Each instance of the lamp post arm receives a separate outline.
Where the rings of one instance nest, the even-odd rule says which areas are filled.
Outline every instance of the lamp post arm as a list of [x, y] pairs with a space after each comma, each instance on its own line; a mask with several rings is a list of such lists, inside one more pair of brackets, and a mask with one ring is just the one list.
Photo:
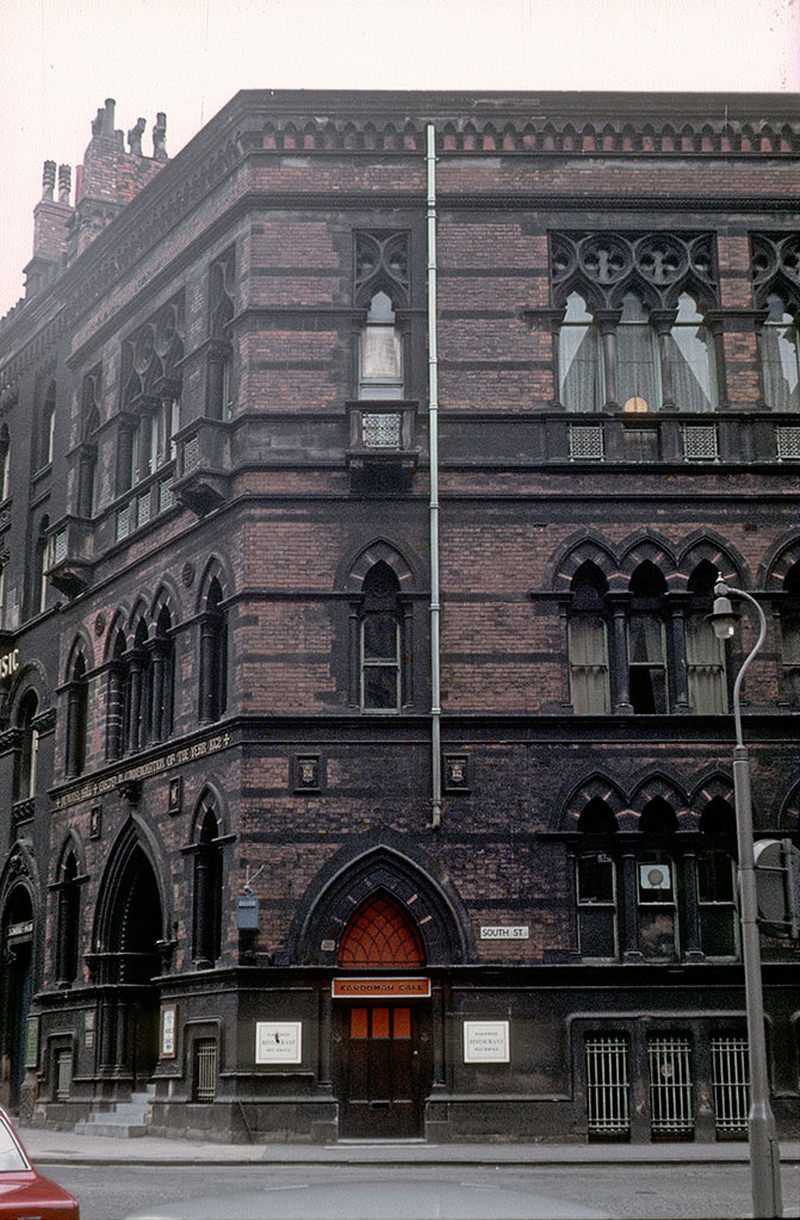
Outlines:
[[759, 635], [755, 644], [741, 665], [734, 684], [733, 695], [733, 706], [737, 746], [743, 747], [743, 740], [741, 719], [740, 696], [742, 681], [747, 670], [763, 645], [766, 637], [767, 624], [764, 612], [757, 600], [752, 595], [738, 588], [729, 590], [736, 597], [741, 597], [753, 606], [757, 612], [759, 624]]

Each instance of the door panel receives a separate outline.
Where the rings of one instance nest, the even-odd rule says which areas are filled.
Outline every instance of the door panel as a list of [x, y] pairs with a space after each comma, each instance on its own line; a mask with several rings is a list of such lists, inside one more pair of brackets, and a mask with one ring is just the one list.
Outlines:
[[343, 1006], [337, 1022], [335, 1077], [340, 1104], [340, 1136], [347, 1138], [411, 1138], [422, 1134], [423, 1104], [430, 1087], [430, 1038], [428, 1005], [378, 1004]]

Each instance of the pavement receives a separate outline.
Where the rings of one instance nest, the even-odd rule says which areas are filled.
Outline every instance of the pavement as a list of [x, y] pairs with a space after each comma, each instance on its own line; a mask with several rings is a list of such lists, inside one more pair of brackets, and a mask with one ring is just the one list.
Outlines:
[[[333, 1144], [227, 1143], [147, 1136], [134, 1138], [88, 1135], [17, 1125], [18, 1131], [30, 1158], [36, 1167], [84, 1164], [121, 1165], [141, 1162], [150, 1165], [331, 1165], [383, 1164], [392, 1166], [425, 1165], [499, 1165], [676, 1164], [747, 1163], [749, 1158], [747, 1142], [628, 1144], [482, 1143], [431, 1144], [421, 1141], [338, 1142]], [[785, 1141], [779, 1146], [782, 1164], [800, 1164], [800, 1141]]]

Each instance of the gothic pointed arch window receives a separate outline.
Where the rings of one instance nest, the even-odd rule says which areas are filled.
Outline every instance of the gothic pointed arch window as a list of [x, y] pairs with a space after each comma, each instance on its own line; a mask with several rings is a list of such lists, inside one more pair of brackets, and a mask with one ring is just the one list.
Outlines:
[[6, 500], [10, 494], [11, 486], [11, 442], [9, 429], [7, 423], [3, 423], [0, 429], [0, 502]]
[[798, 339], [798, 320], [796, 311], [792, 312], [787, 303], [780, 295], [773, 293], [767, 297], [766, 305], [768, 313], [761, 334], [761, 356], [763, 387], [765, 401], [774, 411], [791, 412], [800, 412], [800, 343]]
[[86, 660], [83, 652], [79, 651], [72, 661], [67, 686], [67, 719], [65, 773], [70, 777], [80, 775], [84, 770], [86, 759], [89, 698]]
[[80, 889], [78, 861], [74, 851], [70, 850], [62, 862], [56, 886], [58, 901], [56, 956], [56, 982], [63, 986], [74, 982], [78, 973], [79, 950], [80, 902]]
[[651, 561], [645, 560], [638, 566], [631, 577], [628, 628], [629, 685], [631, 705], [635, 714], [660, 714], [668, 711], [667, 666], [665, 628], [665, 603], [666, 583], [662, 574]]
[[403, 618], [399, 595], [399, 582], [392, 568], [381, 559], [369, 569], [363, 581], [360, 611], [360, 706], [363, 711], [376, 712], [399, 712], [403, 699], [401, 657]]
[[694, 298], [687, 293], [682, 293], [678, 299], [677, 313], [671, 328], [670, 356], [672, 387], [676, 409], [683, 412], [708, 412], [717, 406], [717, 390], [711, 340], [704, 318]]
[[569, 412], [594, 412], [602, 409], [605, 397], [599, 336], [596, 321], [584, 297], [574, 291], [567, 298], [564, 316], [559, 329], [558, 343], [559, 397], [561, 403]]
[[581, 837], [575, 861], [576, 875], [578, 949], [581, 957], [587, 959], [614, 960], [618, 954], [618, 945], [616, 820], [610, 807], [601, 798], [595, 798], [586, 805], [578, 821], [578, 832]]
[[140, 618], [135, 633], [132, 647], [125, 655], [125, 748], [129, 753], [144, 748], [148, 740], [150, 731], [151, 689], [152, 672], [151, 667], [151, 652], [148, 646], [148, 632], [145, 620]]
[[610, 694], [608, 648], [608, 631], [605, 600], [607, 583], [601, 571], [590, 560], [581, 565], [572, 580], [568, 627], [570, 671], [570, 689], [573, 711], [577, 714], [603, 714], [610, 712]]
[[21, 735], [20, 746], [15, 774], [15, 801], [26, 801], [34, 798], [36, 790], [38, 762], [39, 734], [36, 721], [39, 711], [39, 702], [35, 691], [29, 689], [21, 699], [16, 719], [16, 723]]
[[387, 893], [380, 893], [369, 898], [356, 910], [344, 933], [338, 950], [338, 964], [340, 968], [376, 968], [380, 967], [401, 969], [418, 968], [425, 963], [424, 949], [418, 930], [397, 899]]
[[228, 635], [227, 615], [223, 607], [223, 591], [219, 580], [215, 575], [209, 583], [200, 620], [200, 675], [199, 708], [200, 721], [214, 722], [224, 715], [227, 704]]
[[230, 339], [230, 324], [235, 314], [236, 260], [233, 246], [212, 262], [209, 271], [209, 337], [207, 375], [207, 404], [206, 413], [210, 419], [229, 420], [233, 413], [233, 351]]
[[151, 680], [150, 678], [149, 740], [162, 741], [171, 735], [173, 724], [175, 667], [175, 650], [171, 616], [168, 606], [164, 605], [160, 610], [156, 623], [150, 662]]
[[784, 598], [780, 610], [781, 656], [783, 683], [785, 693], [793, 710], [800, 710], [800, 560], [792, 565], [784, 578], [783, 585]]
[[713, 609], [714, 587], [718, 572], [710, 561], [704, 560], [693, 570], [688, 583], [690, 601], [685, 621], [687, 680], [690, 707], [698, 714], [722, 714], [728, 711], [724, 641], [718, 640], [708, 619]]
[[112, 633], [112, 642], [109, 654], [107, 685], [106, 740], [106, 757], [110, 760], [120, 758], [125, 749], [126, 731], [126, 703], [127, 687], [126, 672], [127, 668], [126, 659], [127, 646], [124, 634], [121, 628]]
[[654, 797], [643, 809], [641, 818], [642, 848], [637, 862], [638, 924], [640, 950], [646, 959], [656, 961], [675, 961], [679, 956], [676, 896], [677, 891], [674, 841], [677, 819], [671, 806], [662, 797]]
[[402, 337], [397, 326], [392, 300], [385, 291], [379, 290], [371, 296], [365, 324], [360, 334], [359, 349], [359, 381], [358, 398], [372, 400], [404, 398], [404, 390]]
[[38, 423], [39, 427], [37, 461], [37, 469], [45, 467], [52, 462], [54, 454], [54, 442], [56, 411], [56, 380], [51, 380], [48, 385], [41, 406]]
[[81, 413], [81, 444], [78, 475], [78, 515], [87, 519], [93, 517], [96, 511], [98, 502], [98, 436], [100, 424], [99, 404], [101, 395], [102, 367], [98, 366], [84, 377], [82, 394]]
[[31, 615], [38, 615], [45, 611], [47, 604], [48, 585], [47, 574], [49, 563], [50, 548], [49, 543], [49, 533], [50, 523], [49, 516], [45, 515], [40, 521], [39, 530], [34, 543], [34, 556], [31, 592]]
[[701, 845], [697, 859], [697, 892], [700, 945], [707, 958], [728, 959], [735, 958], [739, 952], [738, 932], [739, 928], [736, 901], [736, 833], [734, 812], [729, 803], [720, 797], [711, 799], [700, 818]]
[[193, 925], [193, 958], [198, 968], [211, 968], [221, 956], [222, 900], [223, 859], [217, 814], [211, 803], [205, 803], [198, 820], [197, 842], [194, 846]]

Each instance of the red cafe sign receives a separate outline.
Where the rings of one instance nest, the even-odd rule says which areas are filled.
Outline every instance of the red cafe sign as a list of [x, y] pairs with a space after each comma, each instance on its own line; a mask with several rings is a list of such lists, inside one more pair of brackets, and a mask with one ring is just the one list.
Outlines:
[[430, 980], [426, 978], [377, 977], [373, 978], [357, 977], [337, 978], [332, 981], [332, 995], [333, 999], [374, 998], [428, 998], [431, 994]]

